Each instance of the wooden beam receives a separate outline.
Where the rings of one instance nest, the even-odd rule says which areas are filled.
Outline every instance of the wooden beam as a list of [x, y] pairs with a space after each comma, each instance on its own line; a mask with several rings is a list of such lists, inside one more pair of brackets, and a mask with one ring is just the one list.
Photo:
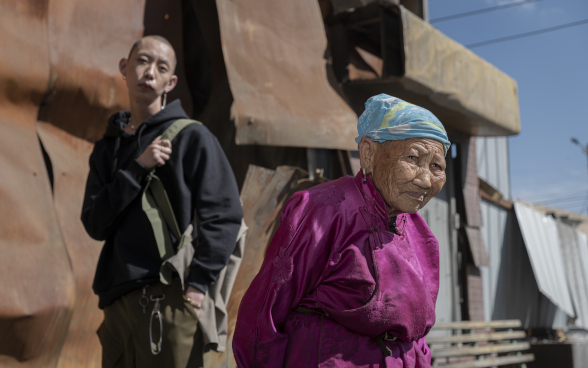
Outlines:
[[497, 200], [495, 196], [492, 196], [480, 189], [480, 192], [481, 198], [492, 203], [501, 207], [508, 210], [512, 210], [513, 208], [513, 202], [502, 198], [498, 199]]
[[431, 348], [431, 354], [433, 358], [446, 357], [452, 357], [474, 355], [479, 355], [495, 353], [513, 352], [516, 351], [526, 350], [530, 349], [530, 343], [526, 342], [519, 342], [521, 343], [503, 344], [496, 344], [483, 346], [473, 347], [438, 348]]
[[434, 364], [433, 367], [444, 368], [483, 368], [513, 364], [530, 362], [534, 361], [534, 354], [523, 354], [525, 355], [506, 356], [488, 359], [457, 363], [449, 364], [439, 364], [441, 365]]
[[517, 328], [522, 326], [520, 320], [497, 320], [499, 321], [482, 322], [472, 321], [450, 322], [438, 322], [434, 325], [433, 329], [466, 329], [489, 328]]
[[483, 341], [488, 341], [511, 340], [518, 339], [527, 337], [525, 331], [510, 331], [508, 332], [503, 332], [471, 334], [454, 335], [448, 336], [443, 336], [427, 337], [427, 344], [458, 343], [476, 342]]

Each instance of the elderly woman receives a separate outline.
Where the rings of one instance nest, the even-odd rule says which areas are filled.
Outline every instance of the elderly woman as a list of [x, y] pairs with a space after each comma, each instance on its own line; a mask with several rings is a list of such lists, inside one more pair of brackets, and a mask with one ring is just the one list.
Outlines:
[[382, 94], [369, 99], [358, 123], [361, 171], [354, 177], [345, 177], [296, 193], [287, 203], [281, 215], [281, 223], [267, 251], [264, 263], [241, 301], [233, 343], [234, 354], [239, 367], [430, 367], [430, 352], [424, 339], [435, 322], [435, 306], [439, 281], [438, 242], [418, 212], [445, 184], [445, 155], [450, 145], [445, 129], [436, 117], [427, 110], [390, 96]]

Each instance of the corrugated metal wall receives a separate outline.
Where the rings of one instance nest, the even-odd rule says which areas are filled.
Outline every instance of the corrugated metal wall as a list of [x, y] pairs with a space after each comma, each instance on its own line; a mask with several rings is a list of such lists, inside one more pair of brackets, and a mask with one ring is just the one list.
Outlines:
[[478, 137], [476, 143], [476, 152], [479, 177], [491, 185], [499, 191], [505, 199], [511, 199], [509, 162], [508, 137]]
[[[515, 213], [483, 200], [482, 205], [482, 214], [483, 222], [482, 233], [489, 257], [489, 267], [481, 267], [484, 293], [484, 312], [486, 320], [511, 319], [520, 319], [526, 328], [559, 328], [567, 326], [567, 316], [540, 292], [532, 268]], [[476, 142], [478, 171], [479, 177], [501, 192], [505, 199], [511, 198], [508, 150], [508, 137], [479, 137]]]
[[588, 256], [585, 248], [586, 244], [585, 240], [586, 236], [578, 231], [573, 227], [559, 220], [557, 222], [557, 229], [564, 261], [567, 279], [574, 306], [576, 317], [574, 325], [588, 330]]
[[485, 316], [487, 320], [520, 319], [525, 328], [561, 328], [567, 325], [567, 315], [546, 298], [539, 290], [516, 216], [515, 211], [508, 211], [492, 204], [484, 203], [483, 215], [487, 224], [482, 231], [489, 246], [490, 266], [483, 269], [483, 277], [485, 296]]
[[564, 261], [557, 229], [556, 220], [552, 217], [541, 214], [532, 207], [519, 202], [515, 202], [514, 206], [517, 218], [530, 259], [535, 278], [542, 293], [546, 296], [555, 304], [570, 316], [574, 316], [574, 310], [566, 279]]

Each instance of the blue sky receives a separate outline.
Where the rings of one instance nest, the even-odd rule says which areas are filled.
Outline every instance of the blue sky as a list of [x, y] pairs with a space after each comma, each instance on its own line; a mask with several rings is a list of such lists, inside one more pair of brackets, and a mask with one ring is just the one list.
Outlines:
[[[588, 139], [588, 23], [578, 26], [510, 41], [472, 48], [474, 52], [515, 79], [518, 84], [521, 120], [521, 134], [509, 138], [511, 183], [513, 199], [548, 201], [552, 206], [585, 213], [588, 202], [588, 159], [578, 146], [571, 143], [571, 138], [575, 137], [586, 146]], [[432, 24], [446, 35], [464, 45], [537, 30], [588, 19], [588, 0], [542, 0], [535, 2], [486, 13]], [[429, 0], [429, 19], [437, 18], [514, 2], [522, 0]]]

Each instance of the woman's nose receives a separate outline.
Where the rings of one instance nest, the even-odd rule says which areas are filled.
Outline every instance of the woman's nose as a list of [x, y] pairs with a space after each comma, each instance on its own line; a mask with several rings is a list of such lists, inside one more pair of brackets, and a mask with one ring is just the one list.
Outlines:
[[431, 179], [432, 174], [430, 170], [426, 168], [419, 168], [417, 174], [416, 178], [415, 176], [414, 184], [418, 186], [423, 189], [428, 189], [432, 187], [432, 177]]

